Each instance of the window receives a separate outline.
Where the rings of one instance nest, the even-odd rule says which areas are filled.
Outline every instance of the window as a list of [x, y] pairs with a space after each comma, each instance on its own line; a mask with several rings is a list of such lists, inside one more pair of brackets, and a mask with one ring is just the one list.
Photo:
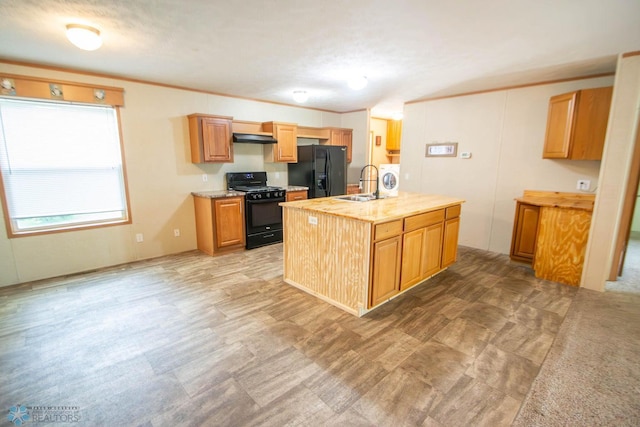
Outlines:
[[30, 235], [38, 233], [129, 222], [125, 181], [119, 131], [117, 109], [111, 106], [71, 104], [70, 103], [0, 98], [0, 166], [2, 177], [5, 215], [10, 236]]

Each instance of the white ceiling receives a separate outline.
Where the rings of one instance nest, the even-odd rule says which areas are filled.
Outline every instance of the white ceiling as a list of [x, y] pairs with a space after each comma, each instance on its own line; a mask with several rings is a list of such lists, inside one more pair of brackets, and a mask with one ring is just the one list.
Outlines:
[[[2, 59], [51, 65], [256, 99], [292, 104], [292, 91], [305, 90], [311, 95], [305, 106], [340, 112], [372, 108], [374, 115], [385, 116], [402, 109], [402, 103], [418, 99], [521, 84], [615, 71], [616, 54], [640, 50], [640, 0], [320, 0], [0, 0], [0, 55]], [[68, 42], [63, 31], [67, 23], [90, 23], [102, 31], [104, 45], [95, 52], [80, 51]], [[350, 90], [345, 82], [350, 75], [366, 75], [370, 84], [361, 91]]]

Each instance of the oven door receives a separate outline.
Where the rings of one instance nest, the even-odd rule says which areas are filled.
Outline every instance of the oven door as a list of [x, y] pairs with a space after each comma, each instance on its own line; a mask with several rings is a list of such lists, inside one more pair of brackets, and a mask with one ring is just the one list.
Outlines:
[[275, 198], [277, 199], [259, 200], [246, 200], [246, 230], [247, 236], [246, 247], [249, 249], [274, 243], [282, 242], [282, 208], [279, 203], [284, 202], [286, 198]]

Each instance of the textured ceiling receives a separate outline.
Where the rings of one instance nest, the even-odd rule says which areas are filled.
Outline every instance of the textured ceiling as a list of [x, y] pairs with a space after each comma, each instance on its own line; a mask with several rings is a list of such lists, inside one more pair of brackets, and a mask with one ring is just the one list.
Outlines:
[[[456, 0], [452, 1], [418, 0], [241, 0], [0, 0], [0, 59], [38, 63], [149, 81], [256, 99], [292, 104], [292, 91], [305, 90], [311, 95], [305, 106], [341, 112], [369, 108], [382, 117], [401, 109], [404, 102], [431, 97], [614, 71], [617, 53], [640, 50], [640, 0]], [[90, 23], [101, 30], [104, 42], [100, 49], [90, 53], [73, 47], [63, 34], [66, 23]], [[345, 81], [352, 75], [366, 75], [370, 84], [360, 92], [349, 89]]]

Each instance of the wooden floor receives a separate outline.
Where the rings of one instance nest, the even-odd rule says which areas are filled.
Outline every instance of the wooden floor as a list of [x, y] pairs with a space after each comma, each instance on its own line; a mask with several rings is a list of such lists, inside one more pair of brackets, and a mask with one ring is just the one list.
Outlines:
[[577, 289], [536, 279], [530, 269], [510, 263], [507, 256], [461, 247], [458, 264], [364, 317], [359, 319], [282, 282], [282, 248], [280, 244], [216, 258], [192, 252], [85, 274], [0, 289], [0, 409], [15, 406], [79, 406], [82, 419], [78, 425], [133, 426], [240, 426], [263, 425], [418, 426], [509, 425], [513, 420], [552, 343]]

